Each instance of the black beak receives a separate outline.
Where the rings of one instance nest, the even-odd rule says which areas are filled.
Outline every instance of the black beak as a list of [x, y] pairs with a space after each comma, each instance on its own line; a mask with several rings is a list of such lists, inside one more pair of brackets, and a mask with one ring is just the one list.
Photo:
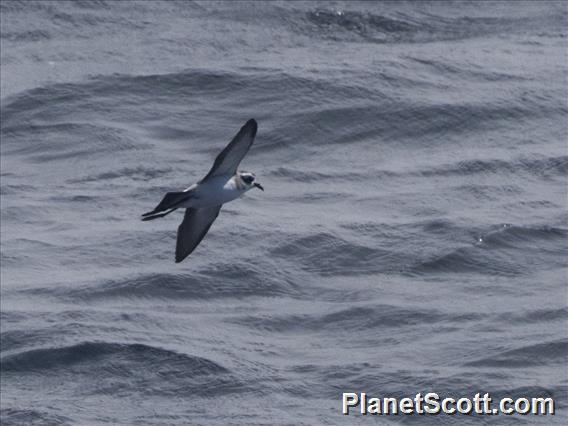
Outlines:
[[260, 190], [264, 191], [264, 189], [262, 185], [258, 183], [254, 183], [254, 185], [255, 187], [260, 189]]

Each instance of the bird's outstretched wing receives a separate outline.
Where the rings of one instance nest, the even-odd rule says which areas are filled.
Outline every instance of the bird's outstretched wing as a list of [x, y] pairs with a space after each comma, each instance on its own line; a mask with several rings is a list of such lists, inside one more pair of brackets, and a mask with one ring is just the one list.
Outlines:
[[249, 119], [233, 139], [216, 158], [214, 164], [209, 172], [202, 180], [202, 182], [212, 177], [223, 175], [231, 175], [235, 174], [240, 163], [252, 145], [257, 132], [257, 122], [253, 119]]
[[175, 261], [178, 263], [185, 259], [199, 244], [206, 234], [219, 213], [221, 205], [217, 206], [197, 209], [193, 208], [186, 209], [184, 219], [178, 228]]

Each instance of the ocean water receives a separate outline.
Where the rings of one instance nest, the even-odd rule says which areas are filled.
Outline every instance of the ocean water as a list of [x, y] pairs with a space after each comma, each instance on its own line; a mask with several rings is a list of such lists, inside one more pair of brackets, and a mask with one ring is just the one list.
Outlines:
[[[1, 1], [1, 425], [364, 424], [566, 424], [568, 404], [567, 185], [567, 65], [568, 5], [563, 2], [107, 2]], [[139, 215], [155, 206], [166, 191], [179, 190], [203, 177], [219, 152], [249, 117], [260, 123], [256, 142], [243, 163], [265, 187], [227, 205], [198, 249], [185, 262], [174, 264], [175, 235], [182, 214], [142, 223]], [[459, 397], [488, 392], [493, 397], [555, 397], [556, 416], [342, 416], [341, 392], [400, 397], [430, 392]]]

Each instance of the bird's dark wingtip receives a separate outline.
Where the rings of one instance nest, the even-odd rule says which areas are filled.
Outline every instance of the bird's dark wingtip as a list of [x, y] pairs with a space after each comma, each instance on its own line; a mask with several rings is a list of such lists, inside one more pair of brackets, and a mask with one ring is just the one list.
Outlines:
[[249, 128], [254, 137], [255, 136], [257, 132], [258, 126], [257, 121], [253, 118], [247, 121], [243, 127], [247, 129], [248, 130]]

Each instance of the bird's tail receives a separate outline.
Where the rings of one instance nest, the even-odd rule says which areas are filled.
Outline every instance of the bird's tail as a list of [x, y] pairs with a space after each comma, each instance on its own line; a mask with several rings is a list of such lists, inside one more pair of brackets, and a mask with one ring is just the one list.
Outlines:
[[178, 209], [176, 208], [174, 208], [170, 210], [163, 213], [159, 213], [151, 215], [147, 214], [143, 215], [142, 221], [147, 221], [152, 220], [163, 217], [167, 215], [176, 210]]
[[150, 217], [155, 218], [164, 216], [165, 215], [153, 217], [156, 214], [173, 208], [177, 208], [176, 206], [182, 202], [187, 200], [193, 197], [192, 193], [185, 192], [168, 192], [164, 197], [160, 203], [155, 207], [155, 209], [142, 215], [144, 217]]

